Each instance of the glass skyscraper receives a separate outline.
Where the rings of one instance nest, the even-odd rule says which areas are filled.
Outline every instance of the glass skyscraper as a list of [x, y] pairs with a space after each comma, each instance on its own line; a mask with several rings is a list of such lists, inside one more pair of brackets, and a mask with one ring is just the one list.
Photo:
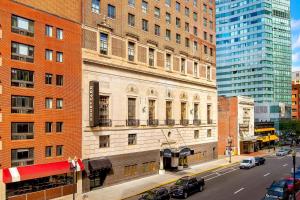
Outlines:
[[279, 118], [289, 118], [291, 105], [291, 74], [292, 58], [290, 16], [290, 0], [216, 0], [216, 8], [217, 56], [217, 75], [218, 95], [235, 96], [239, 95], [250, 96], [255, 99], [255, 117], [257, 121], [265, 120], [278, 121]]

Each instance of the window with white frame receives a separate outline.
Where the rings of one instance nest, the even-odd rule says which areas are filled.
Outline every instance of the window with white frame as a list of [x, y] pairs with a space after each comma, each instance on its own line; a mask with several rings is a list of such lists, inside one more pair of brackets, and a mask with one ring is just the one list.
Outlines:
[[63, 62], [63, 52], [56, 52], [56, 61], [59, 62]]
[[56, 109], [62, 109], [63, 107], [63, 99], [61, 98], [57, 98], [56, 101]]
[[154, 9], [154, 15], [156, 18], [160, 18], [160, 8], [156, 7]]
[[63, 29], [57, 28], [56, 31], [56, 37], [58, 40], [62, 40], [63, 38]]
[[135, 0], [128, 0], [128, 5], [134, 7], [135, 5]]
[[106, 55], [108, 54], [108, 34], [104, 33], [100, 33], [100, 53]]
[[145, 13], [147, 13], [148, 9], [148, 2], [144, 0], [142, 2], [142, 11]]
[[53, 107], [53, 98], [46, 98], [45, 101], [45, 108], [50, 109], [54, 108]]
[[45, 59], [49, 61], [52, 61], [53, 59], [53, 51], [48, 49], [46, 49], [45, 52]]
[[46, 25], [45, 28], [45, 35], [49, 37], [52, 37], [53, 35], [53, 27], [49, 25]]
[[100, 12], [100, 0], [92, 0], [92, 12], [99, 14]]

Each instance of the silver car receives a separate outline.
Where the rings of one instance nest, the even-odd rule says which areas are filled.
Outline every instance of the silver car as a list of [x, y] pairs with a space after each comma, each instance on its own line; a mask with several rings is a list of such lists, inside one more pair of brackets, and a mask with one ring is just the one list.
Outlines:
[[288, 151], [286, 150], [281, 149], [276, 152], [276, 156], [284, 156], [288, 155]]

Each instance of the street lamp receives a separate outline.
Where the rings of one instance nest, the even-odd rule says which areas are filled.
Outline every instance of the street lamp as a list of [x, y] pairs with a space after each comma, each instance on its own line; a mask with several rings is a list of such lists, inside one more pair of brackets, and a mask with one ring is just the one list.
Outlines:
[[73, 181], [73, 200], [75, 200], [75, 191], [77, 184], [77, 175], [76, 171], [77, 165], [78, 160], [77, 162], [77, 157], [75, 156], [72, 160], [69, 156], [68, 161], [70, 165], [70, 169], [72, 173]]
[[229, 148], [229, 163], [231, 163], [231, 154], [232, 140], [232, 136], [229, 135], [227, 139], [228, 144]]

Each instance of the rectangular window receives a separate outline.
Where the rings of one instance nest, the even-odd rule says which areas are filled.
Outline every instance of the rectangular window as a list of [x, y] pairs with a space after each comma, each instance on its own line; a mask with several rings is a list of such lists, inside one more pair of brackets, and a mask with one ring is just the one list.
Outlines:
[[48, 49], [46, 49], [45, 52], [45, 59], [49, 61], [52, 61], [53, 59], [53, 51]]
[[45, 132], [47, 133], [51, 133], [52, 131], [52, 122], [45, 122]]
[[207, 131], [207, 137], [212, 137], [212, 131], [213, 130], [209, 129]]
[[211, 124], [212, 123], [211, 118], [211, 106], [209, 103], [207, 106], [207, 124]]
[[167, 12], [166, 13], [166, 23], [169, 24], [171, 23], [171, 14]]
[[189, 38], [185, 38], [185, 47], [189, 48], [190, 46], [190, 42]]
[[176, 11], [180, 12], [180, 3], [176, 1]]
[[189, 23], [185, 22], [185, 31], [188, 32], [189, 32]]
[[12, 14], [11, 21], [11, 30], [12, 32], [27, 36], [33, 37], [34, 35], [34, 21], [21, 17], [13, 15]]
[[213, 22], [211, 20], [209, 23], [209, 27], [212, 31], [213, 29]]
[[207, 11], [207, 5], [205, 4], [203, 4], [203, 12], [206, 13]]
[[198, 21], [198, 14], [195, 12], [193, 12], [193, 18], [195, 22]]
[[167, 121], [172, 119], [172, 101], [166, 101], [166, 119]]
[[155, 50], [151, 48], [149, 48], [149, 52], [148, 57], [149, 61], [147, 62], [149, 62], [149, 66], [152, 66], [153, 68], [154, 64], [154, 56]]
[[128, 5], [134, 7], [135, 5], [135, 0], [128, 0]]
[[128, 145], [136, 145], [137, 143], [137, 134], [128, 134]]
[[45, 75], [45, 84], [52, 84], [52, 76], [54, 75], [47, 73]]
[[198, 49], [198, 45], [197, 41], [194, 41], [194, 50], [197, 51]]
[[212, 18], [213, 14], [213, 9], [211, 8], [209, 8], [209, 14]]
[[197, 27], [193, 27], [193, 31], [195, 36], [199, 35], [198, 34], [198, 30]]
[[197, 6], [197, 0], [193, 0], [193, 4], [196, 8]]
[[32, 88], [34, 87], [34, 72], [32, 71], [17, 69], [11, 69], [11, 86], [21, 87]]
[[49, 37], [52, 37], [53, 35], [53, 26], [47, 25], [45, 27], [45, 35]]
[[214, 49], [210, 48], [210, 56], [213, 56], [213, 50]]
[[108, 10], [107, 14], [109, 18], [115, 19], [116, 17], [116, 11], [115, 6], [114, 6], [110, 4], [108, 4]]
[[63, 53], [61, 52], [56, 52], [56, 62], [63, 62]]
[[52, 156], [52, 152], [53, 148], [52, 146], [46, 146], [45, 149], [45, 157], [51, 157]]
[[209, 66], [207, 66], [206, 74], [207, 80], [211, 80], [211, 67]]
[[148, 20], [142, 19], [142, 30], [147, 31], [148, 31]]
[[109, 96], [100, 95], [99, 100], [99, 112], [100, 126], [104, 126], [106, 127], [110, 126], [109, 113]]
[[186, 72], [186, 60], [183, 58], [181, 58], [181, 73], [185, 74]]
[[99, 14], [100, 12], [100, 0], [92, 0], [92, 12]]
[[106, 55], [108, 54], [108, 34], [104, 33], [100, 33], [100, 53]]
[[160, 26], [155, 24], [155, 35], [160, 36]]
[[63, 132], [63, 122], [56, 122], [56, 131], [57, 133], [62, 132]]
[[15, 95], [11, 96], [11, 113], [17, 113], [30, 114], [34, 113], [34, 97], [30, 96], [13, 96]]
[[48, 109], [52, 109], [53, 107], [53, 98], [46, 98], [45, 101], [45, 108]]
[[205, 44], [204, 46], [204, 53], [207, 54], [208, 54], [208, 48]]
[[33, 139], [34, 137], [34, 123], [32, 122], [12, 122], [11, 125], [11, 139], [14, 140], [22, 140]]
[[203, 20], [203, 26], [206, 27], [207, 27], [207, 19], [205, 17]]
[[155, 119], [155, 100], [149, 100], [148, 103], [149, 104], [148, 107], [149, 108], [148, 113], [148, 120], [153, 122]]
[[198, 69], [198, 63], [196, 62], [194, 62], [194, 77], [198, 77], [199, 76]]
[[57, 98], [56, 101], [56, 109], [62, 109], [63, 107], [63, 99], [59, 98]]
[[128, 60], [130, 61], [134, 61], [135, 59], [135, 43], [131, 42], [128, 42]]
[[180, 18], [176, 17], [176, 27], [179, 28], [181, 27], [181, 22]]
[[213, 35], [210, 35], [210, 42], [213, 43]]
[[110, 136], [108, 135], [102, 135], [104, 136], [99, 136], [99, 148], [106, 148], [110, 147]]
[[187, 106], [186, 102], [181, 102], [181, 114], [180, 118], [181, 120], [185, 120], [187, 117], [186, 104]]
[[136, 99], [134, 98], [128, 98], [128, 120], [132, 120], [136, 119]]
[[148, 9], [148, 2], [143, 0], [142, 3], [142, 11], [145, 13], [147, 13]]
[[56, 85], [59, 86], [63, 86], [63, 75], [56, 75]]
[[63, 154], [63, 145], [57, 145], [56, 148], [56, 156], [62, 156]]
[[156, 18], [160, 18], [160, 8], [156, 7], [154, 9], [154, 15]]
[[166, 57], [166, 68], [167, 70], [171, 70], [172, 69], [171, 64], [171, 54], [168, 54], [167, 52]]
[[63, 38], [63, 29], [57, 28], [56, 31], [56, 37], [58, 40], [62, 40]]
[[188, 7], [185, 7], [185, 14], [188, 18], [190, 14], [190, 11]]
[[165, 2], [166, 6], [170, 7], [171, 5], [171, 0], [165, 0]]
[[16, 60], [24, 61], [25, 62], [29, 62], [33, 63], [34, 61], [34, 47], [29, 45], [19, 43], [15, 42], [12, 42], [11, 45], [11, 59]]
[[168, 29], [166, 29], [166, 40], [170, 41], [171, 39], [171, 31]]
[[199, 137], [199, 130], [194, 130], [194, 139], [198, 139]]
[[204, 30], [203, 35], [204, 40], [207, 40], [207, 31], [206, 33]]
[[134, 27], [135, 25], [135, 15], [128, 13], [128, 25]]
[[194, 120], [198, 120], [199, 119], [199, 115], [198, 117], [199, 113], [199, 104], [198, 103], [194, 103]]
[[180, 34], [176, 34], [176, 43], [180, 44], [181, 42], [181, 35]]
[[34, 148], [27, 148], [25, 149], [12, 149], [11, 152], [11, 167], [24, 166], [29, 165], [33, 165], [34, 163]]

